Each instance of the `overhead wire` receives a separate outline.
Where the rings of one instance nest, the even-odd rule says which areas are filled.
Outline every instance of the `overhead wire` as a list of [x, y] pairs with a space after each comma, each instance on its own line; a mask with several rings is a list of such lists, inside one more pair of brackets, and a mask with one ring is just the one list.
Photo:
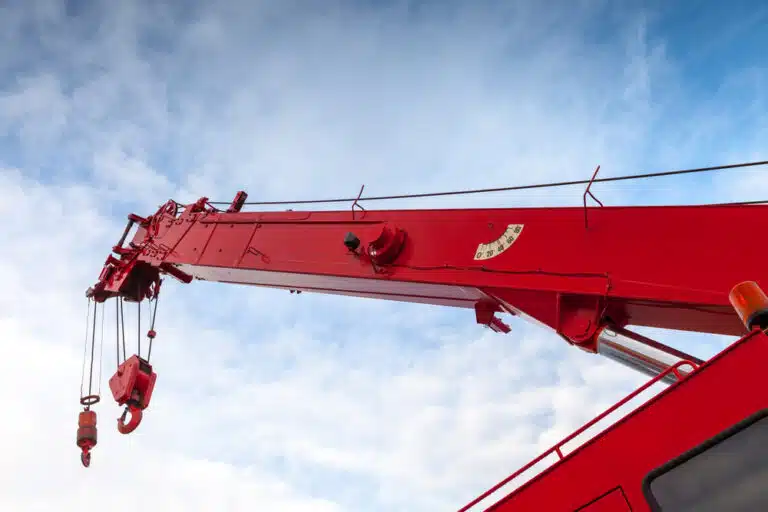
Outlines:
[[[488, 193], [497, 192], [552, 188], [579, 185], [587, 185], [591, 183], [602, 183], [635, 180], [719, 171], [768, 165], [768, 160], [695, 168], [607, 177], [523, 185], [500, 187], [421, 193], [378, 196], [304, 200], [258, 201], [246, 201], [244, 205], [258, 205], [262, 206], [275, 205], [316, 204], [340, 203], [360, 201], [375, 201], [420, 198]], [[212, 205], [228, 205], [231, 201], [208, 201]], [[726, 204], [747, 204], [745, 203], [722, 203]], [[753, 204], [767, 202], [760, 201]]]

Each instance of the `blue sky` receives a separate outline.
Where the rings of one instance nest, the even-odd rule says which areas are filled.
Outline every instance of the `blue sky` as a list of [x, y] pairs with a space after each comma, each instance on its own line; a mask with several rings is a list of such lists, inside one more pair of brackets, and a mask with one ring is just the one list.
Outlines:
[[[198, 510], [224, 498], [232, 510], [331, 510], [437, 510], [460, 506], [633, 388], [641, 379], [629, 371], [572, 349], [551, 333], [511, 320], [513, 332], [502, 337], [476, 326], [471, 312], [212, 284], [167, 285], [159, 309], [158, 340], [152, 356], [161, 379], [141, 431], [119, 438], [111, 423], [120, 411], [106, 399], [100, 406], [101, 437], [89, 472], [81, 471], [74, 442], [86, 288], [96, 277], [129, 212], [149, 214], [168, 198], [227, 200], [244, 188], [253, 200], [351, 196], [363, 185], [374, 195], [588, 178], [598, 163], [604, 176], [768, 158], [764, 48], [768, 43], [768, 9], [759, 3], [608, 2], [506, 3], [332, 2], [321, 6], [295, 1], [162, 4], [30, 1], [0, 6], [0, 214], [6, 220], [0, 233], [0, 276], [7, 292], [0, 297], [0, 333], [13, 358], [0, 363], [3, 386], [24, 382], [28, 394], [8, 400], [18, 422], [0, 427], [3, 437], [24, 440], [3, 458], [1, 508], [15, 510], [126, 507], [124, 485], [142, 489], [169, 509]], [[661, 204], [768, 199], [764, 168], [747, 171], [595, 186], [605, 204]], [[550, 206], [580, 204], [582, 189], [577, 188], [397, 202], [388, 207]], [[660, 339], [705, 357], [722, 347], [725, 339], [660, 332]], [[112, 337], [105, 338], [103, 381], [113, 372]]]

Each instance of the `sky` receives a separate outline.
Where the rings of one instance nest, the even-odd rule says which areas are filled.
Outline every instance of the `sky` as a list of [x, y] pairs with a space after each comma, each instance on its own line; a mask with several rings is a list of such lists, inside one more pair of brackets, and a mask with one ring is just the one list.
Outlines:
[[[113, 425], [121, 410], [112, 402], [106, 381], [115, 367], [112, 309], [108, 307], [101, 370], [103, 402], [97, 405], [100, 429], [91, 467], [82, 469], [75, 443], [87, 305], [83, 291], [94, 282], [129, 213], [149, 215], [170, 197], [186, 203], [202, 196], [227, 202], [242, 189], [254, 200], [305, 199], [355, 195], [364, 183], [366, 194], [383, 195], [588, 178], [598, 164], [603, 176], [768, 159], [768, 68], [761, 50], [768, 45], [768, 8], [759, 2], [720, 3], [643, 1], [477, 2], [349, 1], [109, 2], [9, 1], [0, 6], [0, 274], [1, 390], [7, 416], [0, 429], [6, 443], [0, 463], [0, 508], [13, 511], [134, 509], [138, 498], [152, 510], [425, 511], [457, 509], [639, 385], [644, 377], [568, 346], [547, 330], [511, 318], [512, 332], [502, 336], [476, 325], [471, 311], [267, 290], [212, 283], [167, 284], [161, 297], [152, 360], [159, 377], [153, 400], [138, 431], [122, 437]], [[592, 190], [607, 205], [676, 204], [768, 199], [764, 168], [630, 183], [598, 184]], [[398, 201], [387, 208], [552, 206], [580, 204], [582, 189], [575, 187], [533, 192]], [[706, 359], [733, 340], [685, 333], [653, 332], [656, 338]]]

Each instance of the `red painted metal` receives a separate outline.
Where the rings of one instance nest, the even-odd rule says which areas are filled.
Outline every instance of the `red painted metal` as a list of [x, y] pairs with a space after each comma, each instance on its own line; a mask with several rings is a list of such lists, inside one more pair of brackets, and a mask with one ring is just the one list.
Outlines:
[[[126, 408], [121, 416], [118, 420], [117, 429], [122, 434], [128, 434], [133, 432], [139, 425], [143, 417], [143, 409], [133, 404], [128, 404]], [[126, 424], [125, 419], [130, 412], [130, 419]]]
[[[634, 325], [741, 336], [745, 328], [729, 302], [729, 292], [737, 282], [766, 280], [763, 251], [744, 250], [744, 245], [768, 219], [768, 206], [725, 205], [658, 207], [602, 207], [590, 209], [587, 224], [584, 207], [438, 210], [365, 210], [355, 201], [351, 211], [241, 212], [246, 195], [240, 191], [226, 212], [212, 208], [205, 197], [181, 209], [171, 200], [150, 217], [131, 216], [125, 234], [106, 261], [98, 282], [86, 294], [100, 302], [116, 296], [135, 301], [156, 296], [163, 274], [187, 283], [194, 279], [280, 288], [296, 292], [313, 292], [442, 305], [474, 309], [476, 321], [500, 333], [510, 329], [495, 316], [502, 311], [531, 320], [555, 330], [567, 342], [592, 353], [604, 328]], [[680, 380], [596, 438], [563, 457], [562, 447], [573, 435], [551, 449], [561, 460], [490, 508], [494, 512], [538, 510], [638, 511], [649, 510], [640, 489], [647, 472], [768, 404], [767, 394], [744, 392], [762, 386], [762, 362], [768, 358], [768, 337], [756, 330], [690, 374], [679, 371], [679, 365], [665, 371], [642, 389], [672, 373]], [[139, 225], [129, 245], [123, 245], [133, 223]], [[115, 397], [125, 398], [125, 385]], [[605, 414], [630, 400], [633, 394]]]
[[89, 409], [80, 412], [78, 420], [78, 427], [76, 440], [77, 446], [81, 448], [81, 461], [84, 467], [89, 467], [91, 459], [91, 455], [90, 450], [96, 446], [98, 438], [97, 433], [97, 416], [95, 412]]
[[[114, 375], [109, 379], [109, 385], [115, 400], [119, 405], [126, 405], [126, 410], [118, 421], [118, 431], [123, 434], [132, 433], [142, 420], [142, 411], [149, 406], [157, 376], [148, 362], [137, 355], [133, 355], [121, 364]], [[131, 417], [129, 422], [125, 424], [125, 417], [130, 411]]]
[[[757, 328], [700, 367], [686, 378], [666, 389], [613, 425], [489, 507], [480, 509], [474, 507], [482, 500], [474, 500], [459, 511], [480, 510], [497, 512], [538, 510], [565, 511], [577, 510], [613, 489], [620, 489], [635, 512], [651, 512], [642, 490], [642, 482], [649, 472], [757, 412], [768, 407], [768, 394], [758, 391], [765, 388], [764, 365], [768, 358], [768, 336]], [[532, 463], [505, 479], [480, 497], [486, 497], [523, 473]], [[597, 510], [623, 511], [620, 505]], [[556, 445], [561, 447], [583, 429]], [[554, 452], [554, 448], [535, 460], [539, 460]], [[608, 411], [625, 403], [626, 398]]]
[[[362, 211], [353, 219], [350, 212], [222, 212], [206, 207], [207, 198], [202, 198], [178, 215], [168, 213], [176, 209], [166, 205], [139, 226], [130, 246], [109, 257], [98, 282], [89, 292], [98, 302], [119, 294], [132, 301], [144, 298], [162, 273], [187, 282], [197, 279], [473, 308], [480, 302], [494, 304], [497, 310], [530, 317], [557, 331], [570, 342], [593, 352], [596, 333], [609, 321], [617, 326], [638, 325], [736, 335], [744, 329], [727, 299], [732, 284], [763, 276], [763, 257], [757, 252], [743, 251], [742, 244], [752, 236], [755, 224], [768, 217], [768, 206], [622, 207], [603, 207], [592, 210], [588, 229], [584, 228], [581, 208], [552, 208]], [[348, 232], [360, 239], [361, 249], [352, 252], [343, 243]], [[383, 245], [385, 257], [378, 258], [377, 244]], [[507, 226], [520, 227], [516, 235]], [[395, 229], [402, 237], [387, 235]], [[737, 260], [738, 266], [722, 263]]]
[[689, 361], [681, 361], [659, 374], [581, 427], [511, 475], [507, 477], [463, 507], [457, 512], [466, 512], [502, 488], [551, 455], [556, 454], [561, 461], [564, 457], [561, 451], [565, 445], [595, 425], [659, 381], [661, 381], [668, 375], [674, 373], [680, 380], [683, 376], [679, 370], [682, 366], [688, 366], [689, 368], [696, 369], [698, 365]]

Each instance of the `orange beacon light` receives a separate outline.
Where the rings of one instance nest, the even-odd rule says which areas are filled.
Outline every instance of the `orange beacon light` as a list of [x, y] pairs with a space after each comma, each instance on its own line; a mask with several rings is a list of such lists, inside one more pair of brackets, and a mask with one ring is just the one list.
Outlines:
[[768, 298], [756, 282], [752, 281], [744, 281], [733, 287], [729, 295], [730, 302], [746, 327], [750, 330], [759, 327], [762, 329], [768, 328]]

